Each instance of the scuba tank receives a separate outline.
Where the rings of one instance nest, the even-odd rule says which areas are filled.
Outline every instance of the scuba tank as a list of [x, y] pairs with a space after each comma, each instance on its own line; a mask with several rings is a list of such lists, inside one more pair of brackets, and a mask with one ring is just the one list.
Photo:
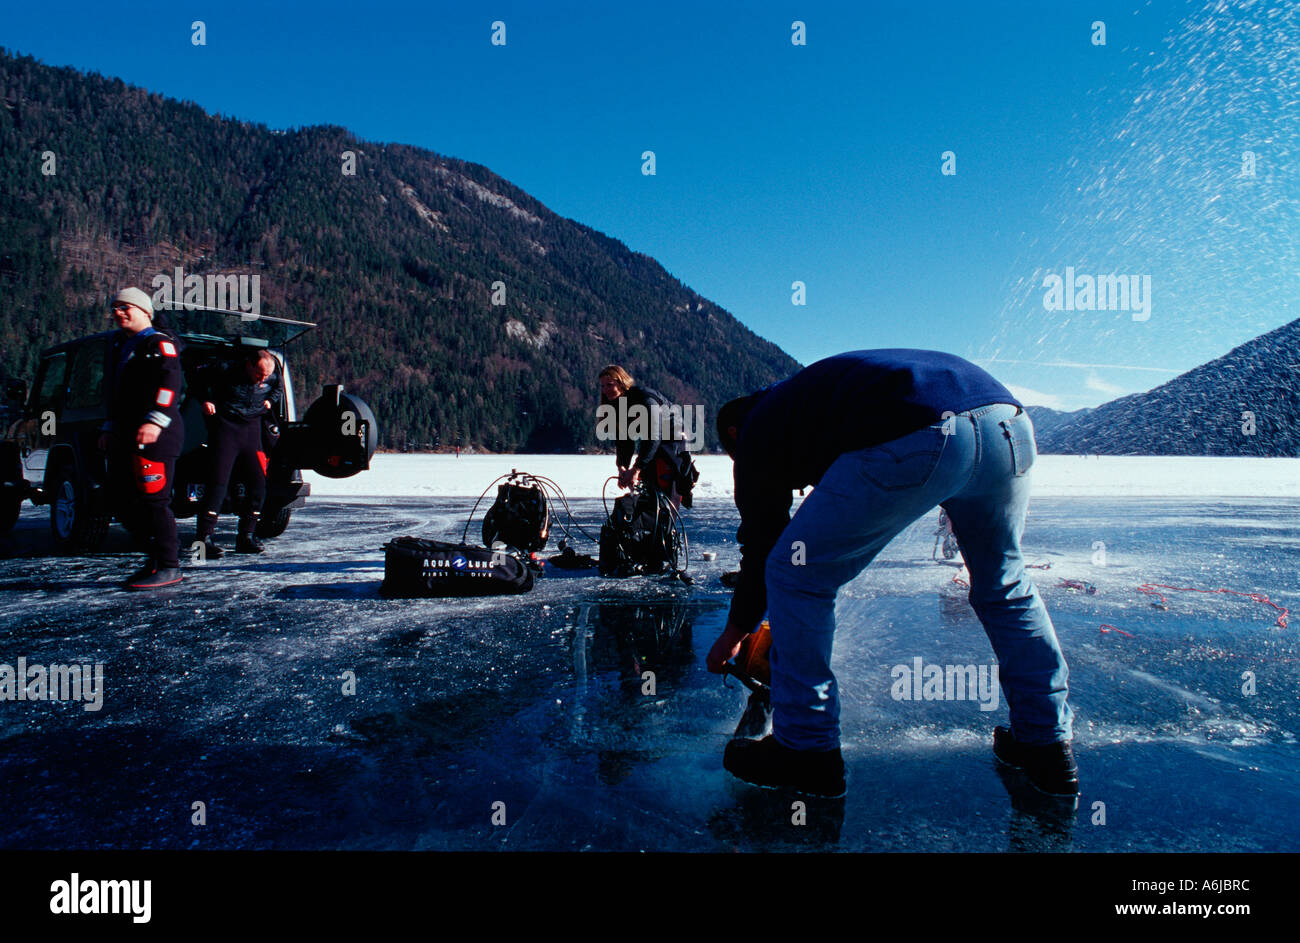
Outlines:
[[496, 500], [484, 517], [482, 531], [484, 544], [490, 547], [498, 541], [529, 554], [543, 549], [548, 542], [551, 520], [547, 498], [539, 482], [527, 474], [512, 472], [507, 481], [499, 486]]

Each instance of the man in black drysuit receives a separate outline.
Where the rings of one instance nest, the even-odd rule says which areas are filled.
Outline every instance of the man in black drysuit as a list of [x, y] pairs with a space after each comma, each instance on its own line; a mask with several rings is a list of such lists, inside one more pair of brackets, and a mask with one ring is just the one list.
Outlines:
[[224, 550], [212, 541], [212, 537], [233, 471], [246, 485], [246, 504], [239, 520], [235, 553], [260, 553], [265, 549], [255, 533], [266, 491], [266, 457], [262, 441], [262, 419], [268, 414], [273, 414], [281, 399], [281, 380], [274, 356], [264, 348], [249, 353], [241, 361], [202, 377], [205, 412], [208, 416], [209, 477], [205, 486], [204, 499], [197, 526], [197, 538], [203, 541], [205, 556], [210, 559], [222, 558]]
[[102, 428], [99, 446], [107, 452], [110, 485], [115, 515], [149, 546], [149, 560], [127, 580], [128, 588], [139, 590], [153, 589], [181, 582], [176, 523], [170, 505], [176, 460], [184, 441], [184, 427], [178, 410], [183, 381], [178, 340], [153, 326], [153, 305], [148, 295], [136, 287], [119, 292], [111, 307], [111, 318], [118, 328], [112, 340], [106, 385], [110, 392], [109, 418]]

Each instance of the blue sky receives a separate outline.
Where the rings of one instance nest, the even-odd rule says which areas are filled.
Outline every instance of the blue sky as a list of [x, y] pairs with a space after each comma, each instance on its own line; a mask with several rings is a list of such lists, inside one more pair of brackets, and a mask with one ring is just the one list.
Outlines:
[[[359, 3], [27, 4], [7, 10], [0, 45], [46, 62], [100, 72], [217, 112], [281, 128], [323, 123], [343, 125], [365, 140], [408, 143], [486, 165], [562, 214], [622, 240], [804, 362], [860, 346], [946, 349], [982, 363], [1030, 402], [1073, 409], [1149, 388], [1297, 316], [1296, 105], [1277, 89], [1296, 88], [1297, 13], [1258, 2], [1207, 15], [1205, 3], [1152, 0], [1059, 2], [701, 3]], [[1047, 311], [1042, 278], [1068, 266], [1080, 273], [1150, 276], [1151, 316], [1139, 321], [1128, 311]], [[207, 46], [190, 42], [193, 20], [205, 22]], [[506, 45], [491, 45], [492, 22], [506, 23]], [[656, 175], [640, 173], [644, 150], [656, 152]], [[793, 21], [806, 23], [806, 46], [791, 44]], [[1244, 150], [1257, 154], [1255, 175], [1241, 176]], [[806, 283], [806, 306], [790, 303], [795, 280]], [[940, 174], [944, 151], [956, 154], [956, 175]], [[1106, 45], [1093, 45], [1093, 22], [1105, 22]]]

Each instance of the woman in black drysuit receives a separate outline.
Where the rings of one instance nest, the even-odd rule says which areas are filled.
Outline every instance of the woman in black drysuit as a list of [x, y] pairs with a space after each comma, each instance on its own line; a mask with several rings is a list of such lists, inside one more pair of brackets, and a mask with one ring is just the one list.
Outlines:
[[205, 554], [210, 560], [222, 557], [225, 551], [213, 542], [212, 537], [233, 473], [246, 484], [246, 504], [239, 521], [235, 553], [260, 553], [265, 549], [255, 533], [266, 491], [266, 455], [262, 447], [262, 418], [277, 408], [281, 398], [281, 381], [274, 356], [266, 348], [250, 352], [244, 360], [205, 378], [204, 409], [209, 418], [208, 450], [211, 457], [202, 510], [197, 525], [197, 538], [203, 541]]
[[[616, 458], [619, 486], [630, 488], [640, 481], [649, 489], [660, 491], [669, 497], [676, 506], [692, 507], [691, 492], [698, 474], [695, 470], [680, 423], [669, 419], [663, 427], [657, 420], [645, 422], [646, 436], [634, 438], [620, 423], [616, 440]], [[668, 404], [662, 395], [646, 387], [636, 386], [631, 376], [621, 366], [609, 365], [599, 375], [602, 405], [618, 408], [620, 397], [627, 403], [617, 414], [632, 416], [636, 410], [646, 410], [645, 415], [651, 415], [651, 407], [658, 407], [657, 416], [669, 416]]]

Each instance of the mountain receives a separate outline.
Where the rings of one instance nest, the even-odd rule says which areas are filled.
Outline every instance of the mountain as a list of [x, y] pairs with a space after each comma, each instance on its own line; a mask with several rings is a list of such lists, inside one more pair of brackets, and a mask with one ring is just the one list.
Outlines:
[[[549, 209], [487, 168], [410, 146], [362, 142], [342, 128], [326, 126], [277, 131], [203, 111], [103, 76], [53, 67], [0, 50], [0, 282], [8, 309], [0, 329], [0, 370], [29, 380], [41, 348], [103, 327], [107, 298], [127, 284], [152, 292], [153, 278], [182, 266], [186, 274], [260, 275], [261, 313], [319, 322], [294, 352], [299, 398], [308, 399], [323, 382], [341, 381], [375, 408], [386, 447], [474, 446], [496, 451], [562, 451], [595, 447], [596, 373], [613, 362], [678, 404], [704, 404], [710, 414], [721, 402], [797, 371], [796, 361], [677, 280], [651, 258]], [[343, 172], [350, 151], [356, 173]]]
[[1075, 421], [1090, 412], [1092, 408], [1086, 408], [1068, 412], [1040, 406], [1026, 406], [1025, 408], [1031, 418], [1040, 447], [1043, 437], [1049, 433], [1053, 433]]
[[1040, 453], [1142, 455], [1255, 456], [1300, 457], [1300, 320], [1296, 320], [1235, 348], [1223, 356], [1183, 374], [1149, 392], [1122, 397], [1091, 410], [1069, 422], [1037, 432]]

